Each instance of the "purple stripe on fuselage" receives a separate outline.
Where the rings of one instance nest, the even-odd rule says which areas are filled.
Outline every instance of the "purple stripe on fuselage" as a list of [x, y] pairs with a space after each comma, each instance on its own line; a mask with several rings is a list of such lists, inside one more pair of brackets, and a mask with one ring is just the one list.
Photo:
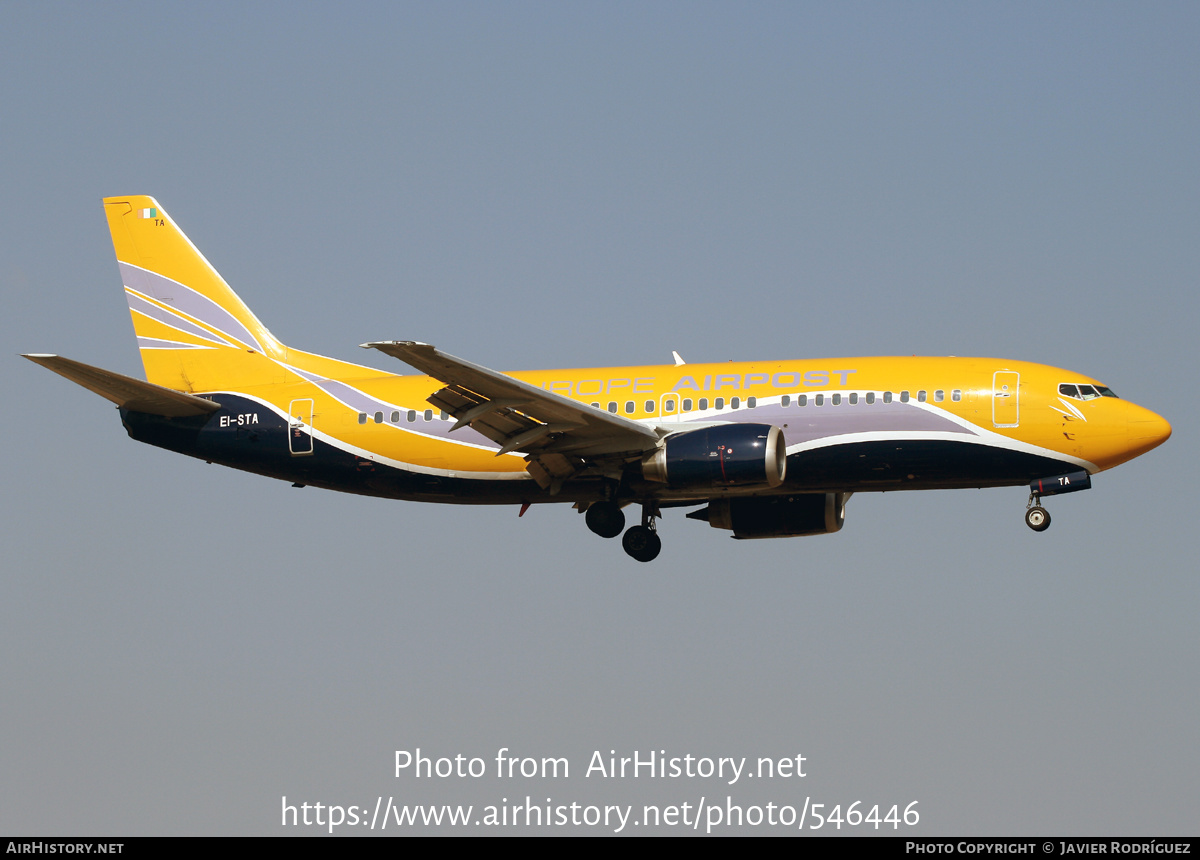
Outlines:
[[160, 301], [171, 304], [173, 308], [187, 314], [219, 331], [224, 335], [253, 347], [260, 352], [264, 351], [262, 346], [243, 324], [218, 304], [196, 291], [178, 282], [154, 272], [118, 260], [124, 283], [129, 286]]
[[[825, 404], [816, 406], [811, 394], [809, 403], [801, 408], [794, 402], [785, 408], [776, 402], [695, 416], [672, 416], [673, 420], [665, 423], [672, 431], [687, 432], [688, 424], [715, 421], [771, 424], [782, 427], [787, 444], [792, 445], [852, 434], [876, 432], [935, 432], [975, 435], [971, 429], [963, 426], [935, 409], [923, 408], [914, 403], [884, 403], [881, 398], [868, 405], [861, 393], [857, 404], [850, 404], [844, 392], [841, 405], [832, 405], [830, 394], [824, 394]], [[405, 414], [409, 409], [371, 396], [345, 383], [289, 366], [291, 370], [356, 411], [373, 416], [377, 412], [384, 412], [386, 424], [431, 437], [494, 448], [497, 444], [469, 427], [450, 434], [454, 421], [437, 419], [417, 422], [391, 423], [391, 412], [398, 410]]]
[[[373, 416], [377, 412], [384, 413], [386, 424], [423, 435], [495, 449], [500, 446], [468, 426], [452, 434], [448, 432], [455, 422], [438, 418], [428, 421], [421, 420], [419, 431], [416, 422], [408, 422], [406, 413], [411, 409], [374, 398], [342, 382], [325, 378], [289, 365], [289, 369], [316, 385], [325, 392], [358, 412]], [[399, 424], [390, 420], [392, 411], [400, 411], [405, 417]], [[421, 414], [430, 407], [414, 410]]]
[[830, 437], [859, 433], [880, 432], [944, 432], [974, 435], [972, 431], [935, 410], [923, 408], [915, 404], [896, 401], [885, 403], [880, 399], [868, 405], [861, 393], [857, 404], [848, 404], [847, 394], [842, 394], [842, 403], [836, 406], [830, 403], [831, 394], [824, 394], [825, 404], [817, 407], [811, 394], [807, 405], [783, 407], [777, 403], [765, 404], [753, 409], [744, 408], [728, 415], [733, 421], [772, 424], [782, 427], [787, 444], [794, 445]]

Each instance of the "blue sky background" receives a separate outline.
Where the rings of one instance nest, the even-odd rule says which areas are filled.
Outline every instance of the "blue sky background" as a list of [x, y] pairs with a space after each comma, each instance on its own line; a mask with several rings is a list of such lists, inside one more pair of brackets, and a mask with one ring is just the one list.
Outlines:
[[[793, 3], [93, 4], [5, 2], [0, 8], [0, 153], [6, 202], [0, 215], [4, 430], [0, 622], [0, 830], [36, 834], [280, 834], [280, 796], [323, 803], [432, 802], [679, 803], [732, 796], [735, 803], [920, 804], [918, 835], [1194, 834], [1200, 778], [1196, 548], [1196, 362], [1200, 9], [1191, 3]], [[1173, 422], [1166, 446], [1095, 480], [1092, 492], [1051, 500], [1054, 527], [1039, 536], [1024, 527], [1022, 489], [855, 496], [837, 536], [750, 543], [668, 513], [660, 560], [641, 566], [590, 533], [570, 508], [458, 508], [378, 501], [291, 487], [131, 443], [109, 404], [15, 356], [50, 351], [132, 375], [142, 374], [99, 199], [123, 193], [153, 194], [275, 334], [293, 346], [398, 371], [403, 367], [357, 349], [364, 340], [419, 339], [496, 369], [669, 362], [672, 348], [691, 361], [899, 354], [989, 355], [1042, 362], [1093, 376]], [[808, 758], [806, 779], [725, 786], [716, 781], [583, 779], [592, 750]], [[573, 777], [555, 782], [393, 779], [392, 751], [419, 747], [436, 755], [566, 755]]]

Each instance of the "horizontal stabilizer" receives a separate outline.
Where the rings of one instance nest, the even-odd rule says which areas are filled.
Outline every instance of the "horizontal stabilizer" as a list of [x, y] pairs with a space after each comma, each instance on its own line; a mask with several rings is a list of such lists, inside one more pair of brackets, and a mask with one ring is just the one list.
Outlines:
[[171, 418], [201, 415], [216, 411], [222, 407], [216, 402], [126, 376], [55, 355], [37, 354], [25, 354], [26, 358], [49, 369], [128, 410]]

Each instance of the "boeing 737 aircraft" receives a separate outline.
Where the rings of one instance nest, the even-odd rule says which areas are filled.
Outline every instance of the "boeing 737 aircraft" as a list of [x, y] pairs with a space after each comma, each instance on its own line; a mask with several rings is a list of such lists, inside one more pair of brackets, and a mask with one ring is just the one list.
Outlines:
[[[1025, 362], [984, 358], [904, 357], [817, 359], [711, 364], [617, 367], [499, 373], [416, 341], [378, 341], [361, 345], [407, 363], [423, 375], [399, 375], [290, 348], [274, 338], [153, 198], [109, 197], [104, 205], [147, 380], [142, 381], [54, 355], [25, 356], [117, 404], [126, 431], [137, 440], [217, 463], [304, 485], [387, 498], [467, 504], [504, 504], [573, 503], [596, 535], [623, 538], [624, 551], [639, 561], [652, 561], [662, 548], [655, 524], [664, 508], [693, 507], [687, 515], [743, 539], [828, 534], [842, 528], [847, 499], [856, 492], [1029, 485], [1025, 522], [1037, 532], [1050, 526], [1041, 497], [1090, 488], [1091, 476], [1159, 446], [1172, 433], [1167, 421], [1081, 374]], [[624, 506], [639, 505], [641, 517], [626, 530]]]

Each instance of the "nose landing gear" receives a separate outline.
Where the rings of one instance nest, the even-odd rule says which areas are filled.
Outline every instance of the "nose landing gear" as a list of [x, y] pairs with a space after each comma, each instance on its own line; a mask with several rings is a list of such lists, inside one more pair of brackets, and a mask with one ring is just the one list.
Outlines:
[[1051, 521], [1050, 514], [1041, 505], [1041, 496], [1046, 495], [1057, 495], [1085, 490], [1091, 488], [1091, 481], [1089, 473], [1085, 471], [1077, 471], [1041, 479], [1036, 479], [1030, 482], [1030, 492], [1025, 519], [1027, 525], [1033, 530], [1038, 532], [1045, 531], [1049, 526]]
[[1040, 494], [1031, 491], [1029, 498], [1025, 515], [1025, 523], [1036, 532], [1042, 532], [1049, 528], [1051, 521], [1050, 513], [1041, 505]]

